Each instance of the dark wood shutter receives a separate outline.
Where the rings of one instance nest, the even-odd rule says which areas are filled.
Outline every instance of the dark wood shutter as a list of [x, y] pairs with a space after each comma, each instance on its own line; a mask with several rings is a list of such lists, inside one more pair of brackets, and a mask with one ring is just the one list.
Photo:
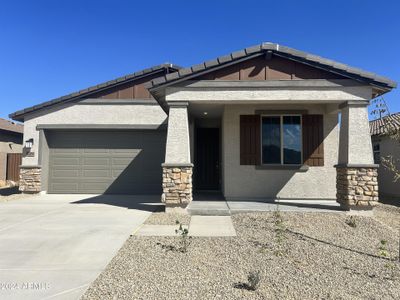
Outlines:
[[261, 161], [261, 145], [260, 124], [261, 120], [260, 115], [241, 115], [240, 118], [240, 165], [259, 165]]
[[306, 114], [308, 115], [303, 115], [302, 121], [303, 135], [303, 160], [304, 164], [311, 166], [324, 166], [324, 149], [323, 142], [324, 138], [323, 127], [323, 115], [310, 115]]

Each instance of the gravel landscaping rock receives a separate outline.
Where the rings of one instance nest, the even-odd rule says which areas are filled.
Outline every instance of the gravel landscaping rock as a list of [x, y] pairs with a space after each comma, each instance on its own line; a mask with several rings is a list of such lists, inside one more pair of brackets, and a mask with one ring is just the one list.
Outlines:
[[395, 206], [391, 205], [378, 205], [374, 210], [374, 217], [386, 225], [397, 231], [400, 231], [400, 207]]
[[179, 214], [160, 212], [156, 212], [151, 214], [149, 218], [146, 220], [144, 224], [153, 225], [176, 225], [177, 220], [184, 225], [189, 225], [190, 221], [190, 215], [183, 214]]
[[[179, 237], [130, 237], [105, 270], [84, 294], [83, 299], [400, 299], [400, 268], [399, 263], [380, 256], [378, 248], [381, 240], [387, 241], [388, 252], [393, 259], [399, 253], [398, 244], [399, 236], [375, 219], [366, 217], [354, 217], [355, 227], [348, 226], [345, 221], [350, 217], [344, 213], [306, 213], [286, 212], [281, 214], [284, 223], [277, 224], [278, 216], [273, 213], [262, 213], [240, 214], [232, 216], [238, 237], [216, 238], [192, 238], [187, 252], [183, 253], [167, 249], [179, 246]], [[259, 287], [255, 292], [245, 289], [249, 272], [260, 272], [261, 280]], [[277, 241], [277, 232], [281, 239]]]

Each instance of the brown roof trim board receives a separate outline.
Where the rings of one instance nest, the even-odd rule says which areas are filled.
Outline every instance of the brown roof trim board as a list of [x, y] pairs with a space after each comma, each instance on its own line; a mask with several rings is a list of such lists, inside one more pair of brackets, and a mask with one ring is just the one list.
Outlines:
[[271, 55], [272, 54], [296, 61], [331, 72], [365, 83], [375, 86], [384, 93], [396, 87], [397, 83], [388, 78], [356, 68], [325, 58], [274, 43], [267, 42], [255, 46], [249, 47], [239, 51], [234, 52], [230, 54], [186, 68], [181, 69], [177, 72], [173, 73], [154, 79], [147, 84], [147, 87], [153, 95], [156, 95], [158, 90], [162, 89], [170, 85], [190, 79], [213, 71], [224, 66], [251, 58], [263, 54]]
[[386, 135], [388, 132], [388, 130], [396, 131], [400, 131], [400, 112], [399, 112], [374, 120], [370, 121], [370, 135], [373, 136], [382, 135]]
[[54, 105], [67, 102], [81, 99], [104, 90], [124, 84], [128, 82], [136, 80], [153, 74], [164, 70], [168, 70], [168, 72], [175, 72], [182, 68], [174, 64], [166, 63], [155, 66], [130, 74], [84, 89], [67, 95], [44, 102], [40, 104], [17, 111], [13, 113], [9, 114], [9, 117], [15, 120], [19, 121], [23, 121], [23, 117], [28, 113], [47, 108]]

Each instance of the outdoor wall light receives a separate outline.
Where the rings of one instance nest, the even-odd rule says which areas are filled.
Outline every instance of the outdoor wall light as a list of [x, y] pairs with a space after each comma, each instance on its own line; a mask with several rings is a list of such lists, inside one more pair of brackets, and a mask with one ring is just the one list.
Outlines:
[[32, 148], [33, 144], [33, 138], [30, 139], [25, 141], [25, 148], [30, 148], [28, 149]]
[[208, 115], [208, 112], [203, 112], [204, 115]]

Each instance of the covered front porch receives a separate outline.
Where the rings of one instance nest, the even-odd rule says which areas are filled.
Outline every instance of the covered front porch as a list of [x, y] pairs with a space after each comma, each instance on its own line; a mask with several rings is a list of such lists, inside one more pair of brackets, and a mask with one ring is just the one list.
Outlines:
[[232, 203], [264, 203], [301, 202], [318, 205], [324, 202], [329, 205], [336, 200], [343, 209], [371, 209], [378, 200], [378, 193], [376, 167], [373, 163], [372, 149], [368, 129], [368, 101], [352, 100], [338, 102], [326, 100], [307, 102], [297, 101], [293, 102], [264, 100], [259, 102], [230, 102], [203, 103], [199, 101], [170, 101], [166, 156], [163, 166], [163, 191], [162, 200], [165, 204], [167, 211], [185, 211], [192, 200], [201, 200], [206, 195], [214, 195], [214, 200], [232, 201]]
[[297, 50], [269, 43], [264, 43], [165, 76], [151, 82], [150, 92], [168, 114], [168, 128], [165, 161], [163, 165], [163, 200], [167, 211], [186, 211], [188, 205], [192, 202], [194, 193], [209, 191], [218, 193], [227, 201], [258, 202], [293, 201], [336, 201], [344, 209], [371, 209], [378, 201], [377, 167], [374, 163], [368, 121], [368, 106], [370, 100], [390, 90], [393, 85], [391, 81], [348, 66], [313, 56]]

